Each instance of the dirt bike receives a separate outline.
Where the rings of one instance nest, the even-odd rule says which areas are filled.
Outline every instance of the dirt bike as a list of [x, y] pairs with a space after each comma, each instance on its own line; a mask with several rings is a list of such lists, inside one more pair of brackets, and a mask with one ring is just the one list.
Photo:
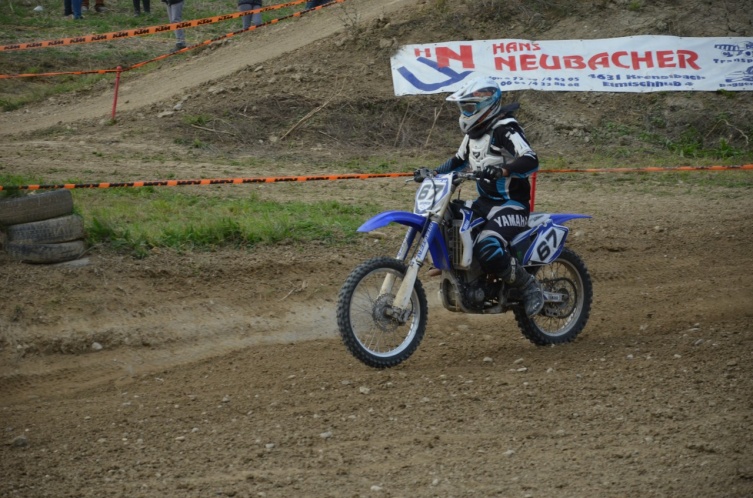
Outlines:
[[589, 316], [593, 293], [590, 275], [582, 259], [565, 245], [569, 229], [561, 224], [571, 219], [591, 217], [587, 215], [531, 213], [527, 229], [512, 240], [510, 247], [518, 262], [537, 278], [542, 287], [545, 303], [540, 313], [531, 317], [526, 316], [519, 289], [508, 287], [499, 276], [484, 273], [473, 256], [473, 236], [486, 219], [474, 213], [471, 202], [452, 197], [464, 181], [485, 181], [480, 174], [460, 172], [439, 175], [423, 169], [423, 180], [417, 189], [413, 212], [397, 211], [382, 212], [365, 222], [357, 231], [369, 232], [394, 222], [409, 227], [396, 257], [380, 257], [369, 259], [355, 268], [346, 279], [338, 295], [337, 320], [340, 335], [349, 352], [366, 365], [376, 368], [393, 367], [408, 359], [417, 349], [425, 334], [428, 315], [427, 297], [418, 274], [429, 255], [436, 274], [441, 269], [440, 300], [448, 311], [475, 314], [497, 314], [512, 311], [523, 335], [534, 344], [542, 346], [571, 342], [584, 329]]

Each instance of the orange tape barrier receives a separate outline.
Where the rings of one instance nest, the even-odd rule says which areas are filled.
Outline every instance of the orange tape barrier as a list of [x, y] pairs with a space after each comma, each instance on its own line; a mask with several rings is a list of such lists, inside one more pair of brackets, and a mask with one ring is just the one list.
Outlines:
[[155, 34], [180, 29], [191, 28], [223, 21], [257, 13], [281, 9], [305, 3], [307, 0], [296, 0], [288, 3], [275, 5], [253, 10], [205, 18], [162, 25], [98, 34], [44, 41], [4, 45], [0, 46], [0, 52], [71, 45], [75, 45], [113, 40], [130, 37]]
[[[69, 75], [120, 73], [138, 68], [157, 61], [203, 46], [250, 31], [275, 24], [281, 21], [301, 16], [336, 4], [345, 2], [347, 0], [333, 0], [329, 3], [307, 10], [299, 11], [289, 15], [267, 21], [257, 26], [251, 26], [246, 30], [242, 29], [195, 44], [175, 52], [165, 54], [146, 61], [140, 62], [124, 68], [78, 71], [45, 73], [0, 74], [0, 79], [7, 79], [31, 77], [43, 77]], [[207, 20], [217, 19], [216, 23], [222, 20], [232, 19], [259, 12], [278, 9], [303, 3], [307, 0], [296, 0], [292, 2], [249, 11], [240, 12], [226, 15], [153, 27], [154, 28], [164, 28], [175, 29], [187, 27], [187, 23], [191, 24], [191, 27], [211, 23]], [[140, 29], [108, 34], [109, 35], [141, 31]], [[89, 37], [103, 36], [105, 35], [92, 35]], [[76, 40], [79, 38], [72, 38], [64, 40]], [[141, 35], [154, 33], [138, 33]], [[169, 29], [163, 29], [160, 33]], [[118, 37], [122, 39], [126, 35]], [[50, 42], [37, 42], [41, 43], [52, 43]]]
[[[353, 174], [340, 174], [305, 176], [262, 177], [177, 180], [136, 181], [132, 182], [112, 182], [69, 184], [52, 184], [9, 186], [0, 186], [0, 191], [23, 190], [70, 189], [95, 188], [104, 189], [109, 188], [161, 186], [183, 186], [237, 184], [268, 183], [318, 181], [325, 180], [329, 181], [359, 179], [412, 177], [414, 173], [409, 173]], [[573, 169], [541, 170], [537, 173], [576, 173], [651, 172], [704, 171], [747, 170], [753, 171], [753, 164], [730, 166], [701, 166], [697, 167], [687, 166], [664, 168], [655, 167], [635, 168]]]
[[540, 170], [539, 173], [625, 173], [648, 172], [670, 172], [693, 171], [715, 171], [738, 170], [753, 170], [753, 164], [746, 164], [742, 165], [722, 166], [717, 165], [713, 166], [691, 166], [669, 167], [665, 168], [659, 167], [631, 168], [601, 168], [579, 169], [566, 169]]
[[20, 186], [0, 186], [0, 190], [28, 190], [61, 189], [102, 188], [133, 187], [166, 186], [212, 185], [229, 184], [268, 183], [291, 182], [300, 182], [326, 180], [330, 181], [356, 179], [364, 180], [374, 178], [392, 178], [408, 176], [412, 177], [414, 173], [384, 173], [382, 174], [342, 174], [307, 176], [262, 177], [181, 180], [169, 180], [122, 182], [115, 183], [111, 182], [75, 184], [24, 185]]

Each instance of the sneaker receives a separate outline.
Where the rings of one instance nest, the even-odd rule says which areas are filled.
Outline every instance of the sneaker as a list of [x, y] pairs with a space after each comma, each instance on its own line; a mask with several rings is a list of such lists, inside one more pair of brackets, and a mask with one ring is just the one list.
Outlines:
[[89, 10], [87, 6], [82, 6], [81, 11], [84, 12], [88, 12], [88, 10]]
[[183, 42], [177, 42], [175, 46], [171, 51], [171, 53], [174, 53], [186, 48], [186, 44]]
[[106, 12], [106, 9], [104, 5], [95, 5], [95, 11], [98, 13], [102, 13]]
[[133, 15], [135, 17], [139, 17], [141, 14], [141, 12], [139, 11], [135, 11]]

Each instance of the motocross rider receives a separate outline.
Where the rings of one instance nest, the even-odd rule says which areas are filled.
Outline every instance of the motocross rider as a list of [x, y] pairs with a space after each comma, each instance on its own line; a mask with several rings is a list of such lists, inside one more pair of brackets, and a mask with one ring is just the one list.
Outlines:
[[[468, 169], [481, 174], [482, 179], [477, 182], [478, 197], [473, 203], [473, 210], [487, 219], [474, 242], [474, 256], [479, 262], [484, 272], [500, 276], [508, 286], [520, 288], [526, 315], [531, 316], [538, 314], [544, 305], [543, 292], [537, 280], [522, 267], [509, 252], [509, 242], [527, 227], [530, 210], [530, 190], [529, 176], [538, 170], [539, 165], [537, 156], [526, 139], [522, 128], [512, 115], [519, 107], [518, 103], [502, 105], [502, 90], [493, 78], [483, 77], [471, 81], [445, 100], [457, 103], [460, 109], [459, 125], [465, 136], [456, 154], [437, 168], [434, 172], [441, 174]], [[422, 181], [424, 173], [417, 169], [413, 176], [417, 182]]]

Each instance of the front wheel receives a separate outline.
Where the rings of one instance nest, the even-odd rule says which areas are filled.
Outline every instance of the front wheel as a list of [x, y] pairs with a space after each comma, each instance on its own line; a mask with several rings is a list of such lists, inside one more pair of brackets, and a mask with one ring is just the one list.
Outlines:
[[536, 345], [548, 345], [572, 342], [583, 329], [588, 321], [593, 295], [593, 290], [590, 275], [582, 259], [574, 252], [565, 247], [559, 257], [550, 264], [533, 268], [532, 271], [545, 292], [557, 294], [561, 300], [557, 302], [546, 302], [541, 312], [529, 318], [521, 307], [514, 308], [514, 314], [519, 327], [524, 336]]
[[402, 282], [407, 269], [403, 262], [395, 259], [383, 257], [369, 260], [356, 267], [346, 280], [338, 295], [337, 316], [338, 327], [343, 342], [351, 354], [366, 365], [376, 368], [386, 368], [395, 366], [409, 358], [417, 348], [424, 336], [427, 322], [428, 308], [426, 296], [420, 281], [416, 280], [410, 299], [407, 319], [402, 320], [393, 316], [392, 307], [395, 296]]

